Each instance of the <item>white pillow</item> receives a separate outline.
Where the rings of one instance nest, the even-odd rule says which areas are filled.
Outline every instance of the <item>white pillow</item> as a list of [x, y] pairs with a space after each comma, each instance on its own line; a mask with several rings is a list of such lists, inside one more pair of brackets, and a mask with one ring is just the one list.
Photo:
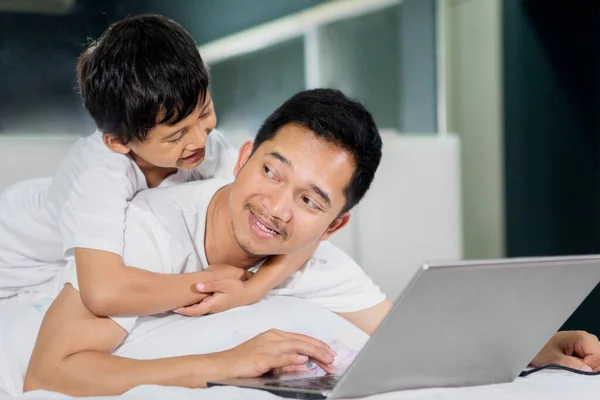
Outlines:
[[172, 313], [140, 318], [126, 341], [114, 353], [120, 356], [141, 359], [151, 359], [193, 354], [205, 354], [229, 349], [263, 332], [273, 328], [291, 332], [308, 334], [345, 350], [358, 350], [367, 342], [368, 336], [353, 325], [335, 314], [308, 301], [292, 297], [280, 296], [271, 296], [254, 305], [236, 308], [223, 313], [196, 318], [182, 317]]
[[[116, 350], [115, 354], [124, 357], [140, 359], [151, 359], [193, 354], [205, 354], [229, 349], [269, 329], [274, 328], [286, 331], [309, 334], [331, 344], [338, 354], [335, 365], [340, 369], [348, 364], [367, 340], [368, 336], [353, 325], [335, 314], [308, 301], [291, 297], [271, 296], [256, 304], [227, 311], [223, 313], [197, 318], [184, 317], [171, 313], [139, 318], [136, 325], [124, 343]], [[0, 305], [0, 353], [7, 357], [0, 357], [0, 390], [11, 396], [22, 394], [23, 379], [41, 321], [42, 316], [33, 306], [26, 304]]]

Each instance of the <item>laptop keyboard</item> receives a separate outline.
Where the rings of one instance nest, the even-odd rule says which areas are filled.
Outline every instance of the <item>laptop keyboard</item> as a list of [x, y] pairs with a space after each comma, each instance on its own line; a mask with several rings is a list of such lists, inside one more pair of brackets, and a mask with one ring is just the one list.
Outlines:
[[318, 390], [329, 390], [333, 389], [341, 377], [337, 375], [324, 375], [326, 376], [294, 379], [273, 381], [265, 383], [265, 386], [299, 389]]

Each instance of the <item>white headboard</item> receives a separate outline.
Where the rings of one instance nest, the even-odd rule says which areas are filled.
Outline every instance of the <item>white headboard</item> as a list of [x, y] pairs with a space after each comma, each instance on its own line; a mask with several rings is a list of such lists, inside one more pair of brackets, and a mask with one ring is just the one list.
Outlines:
[[356, 260], [391, 299], [396, 298], [422, 263], [433, 260], [457, 260], [462, 258], [462, 233], [460, 167], [460, 142], [456, 135], [409, 135], [385, 130], [382, 134], [384, 148], [382, 160], [371, 188], [363, 200], [353, 211], [349, 229], [344, 229], [332, 237], [331, 241], [343, 248]]
[[12, 135], [0, 134], [0, 191], [11, 184], [31, 178], [52, 176], [64, 158], [73, 143], [80, 138], [79, 136], [55, 135]]

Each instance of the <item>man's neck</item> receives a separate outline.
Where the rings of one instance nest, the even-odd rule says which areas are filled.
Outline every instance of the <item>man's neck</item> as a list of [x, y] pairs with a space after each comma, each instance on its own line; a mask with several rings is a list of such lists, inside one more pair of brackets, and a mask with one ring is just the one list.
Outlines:
[[206, 217], [205, 235], [204, 244], [206, 257], [209, 265], [218, 264], [226, 264], [242, 268], [248, 268], [254, 266], [264, 258], [251, 255], [242, 249], [234, 237], [231, 212], [229, 205], [230, 186], [229, 184], [216, 192], [209, 204]]

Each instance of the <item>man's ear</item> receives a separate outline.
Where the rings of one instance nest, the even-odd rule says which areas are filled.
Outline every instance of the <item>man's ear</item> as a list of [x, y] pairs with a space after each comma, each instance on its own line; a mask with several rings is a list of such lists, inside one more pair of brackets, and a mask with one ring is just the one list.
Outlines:
[[234, 170], [234, 174], [237, 178], [237, 176], [243, 167], [250, 157], [252, 153], [254, 146], [252, 141], [247, 141], [242, 144], [240, 149], [237, 161]]
[[342, 228], [347, 225], [352, 215], [348, 212], [342, 214], [338, 217], [331, 223], [326, 231], [320, 240], [324, 241], [325, 240], [329, 239], [329, 237]]
[[131, 149], [119, 140], [112, 134], [103, 134], [103, 142], [111, 151], [122, 154], [128, 154]]

